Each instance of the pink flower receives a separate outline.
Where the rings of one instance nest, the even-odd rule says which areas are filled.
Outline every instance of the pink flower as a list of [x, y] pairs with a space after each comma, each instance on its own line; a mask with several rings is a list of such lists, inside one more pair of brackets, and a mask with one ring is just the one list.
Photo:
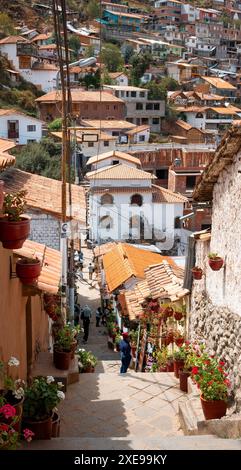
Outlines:
[[3, 414], [6, 419], [11, 418], [13, 418], [16, 414], [16, 409], [12, 406], [9, 404], [7, 404], [3, 406], [0, 409], [0, 413]]
[[35, 434], [30, 430], [26, 428], [26, 429], [23, 430], [24, 439], [28, 442], [31, 442], [32, 440], [32, 438]]

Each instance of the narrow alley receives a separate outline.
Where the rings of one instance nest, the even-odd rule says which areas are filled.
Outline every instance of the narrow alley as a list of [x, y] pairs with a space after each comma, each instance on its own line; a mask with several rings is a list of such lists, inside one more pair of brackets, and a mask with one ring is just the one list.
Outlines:
[[79, 382], [69, 385], [66, 398], [59, 408], [61, 415], [60, 437], [47, 441], [33, 441], [30, 449], [83, 450], [117, 450], [190, 449], [214, 449], [220, 446], [224, 448], [235, 448], [235, 443], [222, 439], [218, 439], [213, 436], [184, 436], [178, 417], [178, 399], [184, 395], [179, 388], [179, 383], [172, 373], [146, 373], [136, 372], [131, 368], [124, 376], [119, 375], [120, 362], [119, 353], [108, 348], [106, 328], [101, 325], [98, 329], [95, 325], [95, 311], [100, 302], [99, 291], [95, 276], [92, 282], [88, 280], [88, 265], [92, 258], [91, 250], [84, 249], [84, 280], [79, 282], [78, 290], [81, 295], [82, 305], [88, 304], [92, 310], [92, 315], [89, 338], [87, 344], [79, 345], [98, 356], [98, 363], [94, 373], [81, 373]]

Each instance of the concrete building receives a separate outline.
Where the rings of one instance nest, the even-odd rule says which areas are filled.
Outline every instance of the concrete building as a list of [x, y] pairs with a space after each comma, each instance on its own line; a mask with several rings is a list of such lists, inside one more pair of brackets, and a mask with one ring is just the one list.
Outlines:
[[[71, 89], [72, 103], [72, 112], [79, 124], [84, 119], [125, 119], [125, 102], [112, 94], [112, 93], [105, 91], [102, 92], [98, 91], [85, 91], [77, 89]], [[35, 99], [39, 107], [41, 119], [47, 121], [51, 121], [58, 117], [61, 117], [61, 104], [62, 100], [61, 93], [54, 91]]]
[[165, 102], [160, 100], [148, 100], [148, 90], [144, 88], [135, 87], [129, 86], [122, 86], [104, 85], [104, 89], [112, 90], [116, 97], [123, 100], [126, 105], [126, 119], [130, 122], [138, 126], [149, 125], [151, 132], [160, 132], [161, 128], [161, 120], [165, 115]]
[[0, 137], [8, 139], [13, 139], [16, 144], [22, 145], [26, 145], [27, 143], [40, 141], [42, 137], [42, 129], [44, 122], [40, 120], [13, 109], [0, 109]]

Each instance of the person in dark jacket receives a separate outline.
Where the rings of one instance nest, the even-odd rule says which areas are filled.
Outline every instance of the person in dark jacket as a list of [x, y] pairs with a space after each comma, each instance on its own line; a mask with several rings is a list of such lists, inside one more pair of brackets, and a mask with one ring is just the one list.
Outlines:
[[122, 335], [123, 339], [119, 342], [121, 361], [121, 365], [120, 372], [121, 374], [126, 373], [131, 361], [132, 356], [131, 355], [131, 347], [129, 341], [129, 337], [128, 333], [124, 332]]

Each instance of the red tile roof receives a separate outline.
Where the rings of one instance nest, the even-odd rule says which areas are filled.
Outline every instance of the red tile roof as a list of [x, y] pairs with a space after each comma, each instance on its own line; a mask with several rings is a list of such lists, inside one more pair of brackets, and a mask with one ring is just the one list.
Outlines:
[[41, 273], [38, 279], [37, 284], [37, 288], [43, 291], [54, 294], [58, 292], [59, 287], [61, 278], [62, 264], [62, 260], [60, 251], [50, 248], [44, 245], [27, 239], [24, 243], [22, 248], [20, 249], [13, 250], [13, 253], [19, 257], [24, 258], [33, 259], [37, 257], [40, 261], [42, 266]]

